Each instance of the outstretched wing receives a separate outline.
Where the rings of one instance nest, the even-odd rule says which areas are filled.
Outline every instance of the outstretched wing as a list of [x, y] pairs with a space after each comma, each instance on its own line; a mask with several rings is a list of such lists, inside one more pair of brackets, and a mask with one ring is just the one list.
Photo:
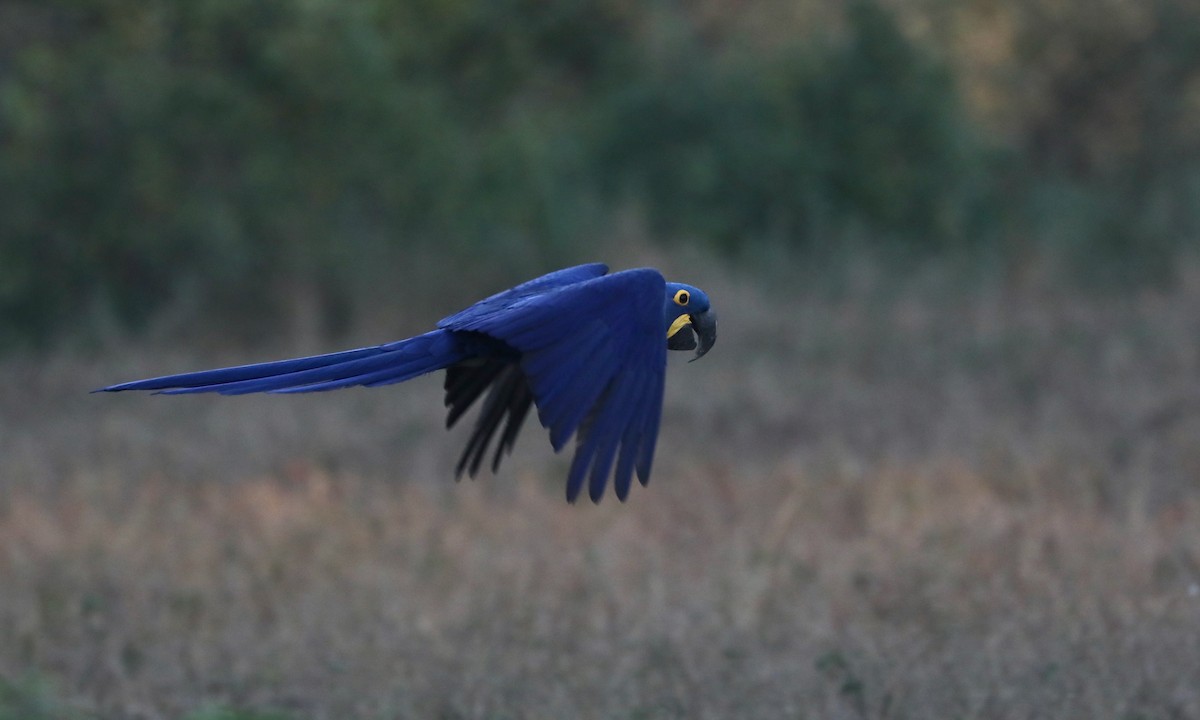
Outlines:
[[[521, 353], [520, 364], [543, 426], [548, 428], [554, 450], [559, 451], [572, 436], [577, 436], [577, 447], [567, 481], [567, 500], [574, 502], [587, 479], [589, 498], [598, 502], [612, 473], [618, 498], [625, 500], [635, 471], [642, 484], [648, 483], [660, 420], [666, 362], [666, 345], [661, 311], [666, 281], [653, 269], [630, 270], [602, 276], [603, 266], [583, 266], [552, 274], [497, 295], [438, 323], [441, 329], [481, 333], [501, 341]], [[571, 280], [549, 290], [528, 286], [562, 274], [571, 274]]]

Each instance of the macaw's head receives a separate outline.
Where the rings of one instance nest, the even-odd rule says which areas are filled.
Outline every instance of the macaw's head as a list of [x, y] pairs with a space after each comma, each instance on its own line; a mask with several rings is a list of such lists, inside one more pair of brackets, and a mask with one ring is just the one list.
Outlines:
[[711, 309], [709, 299], [705, 293], [697, 288], [682, 283], [666, 283], [665, 320], [667, 331], [667, 342], [669, 350], [696, 350], [694, 360], [700, 358], [716, 343], [716, 313]]

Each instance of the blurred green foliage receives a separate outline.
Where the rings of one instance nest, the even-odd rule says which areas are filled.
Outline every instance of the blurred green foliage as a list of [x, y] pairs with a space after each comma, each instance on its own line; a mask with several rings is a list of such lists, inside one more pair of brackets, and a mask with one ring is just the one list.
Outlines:
[[276, 299], [300, 292], [334, 292], [391, 258], [389, 249], [433, 242], [452, 251], [551, 240], [575, 199], [557, 179], [571, 163], [571, 147], [562, 147], [558, 103], [540, 99], [524, 104], [516, 96], [584, 70], [607, 48], [574, 41], [587, 29], [611, 21], [603, 3], [568, 4], [547, 15], [534, 3], [270, 1], [251, 5], [227, 0], [129, 2], [86, 0], [11, 12], [27, 29], [0, 78], [0, 121], [7, 150], [0, 168], [4, 205], [0, 218], [0, 343], [43, 333], [68, 322], [111, 315], [134, 324], [168, 301], [196, 291], [223, 308], [269, 308]]
[[294, 716], [281, 712], [271, 711], [241, 710], [220, 706], [208, 707], [191, 713], [186, 716], [184, 720], [289, 720]]
[[[34, 673], [30, 673], [17, 680], [9, 680], [0, 674], [0, 720], [81, 720], [98, 717], [96, 713], [72, 705], [61, 698], [56, 688], [45, 676]], [[205, 706], [184, 716], [184, 720], [288, 720], [293, 716], [281, 712], [238, 709], [220, 705]]]
[[[1067, 258], [1106, 255], [1161, 276], [1176, 246], [1200, 231], [1200, 163], [1195, 120], [1200, 113], [1200, 12], [1166, 0], [1139, 4], [1138, 23], [1077, 0], [1047, 8], [1034, 0], [1013, 3], [1010, 98], [1017, 119], [998, 131], [963, 105], [956, 59], [946, 43], [905, 31], [904, 20], [876, 0], [830, 3], [828, 25], [784, 27], [767, 42], [749, 24], [707, 18], [700, 4], [608, 0], [271, 0], [250, 4], [228, 0], [60, 0], [3, 5], [0, 17], [0, 349], [86, 326], [137, 328], [167, 308], [199, 308], [246, 323], [354, 303], [355, 287], [385, 282], [387, 269], [415, 257], [476, 258], [479, 263], [547, 265], [589, 255], [581, 250], [613, 228], [614, 215], [633, 207], [661, 237], [688, 237], [746, 254], [765, 241], [807, 250], [849, 244], [917, 252], [1059, 248]], [[985, 2], [947, 3], [919, 3], [926, 20]], [[758, 0], [747, 7], [780, 10], [783, 0]]]
[[1012, 10], [1016, 29], [1007, 92], [1016, 118], [1009, 130], [1019, 163], [1009, 179], [1009, 188], [1019, 196], [1011, 211], [1023, 221], [1019, 229], [1060, 251], [1068, 264], [1102, 282], [1138, 283], [1168, 279], [1181, 246], [1200, 247], [1200, 4], [1165, 0], [1044, 3], [1039, 0], [1018, 0]]
[[848, 7], [845, 32], [831, 38], [814, 37], [812, 43], [791, 43], [767, 52], [741, 45], [723, 54], [706, 54], [696, 37], [684, 37], [669, 51], [666, 61], [613, 95], [602, 156], [610, 160], [610, 184], [637, 197], [660, 232], [712, 238], [729, 250], [767, 237], [800, 247], [845, 242], [847, 230], [859, 228], [877, 241], [937, 249], [973, 238], [989, 206], [984, 174], [990, 154], [973, 134], [946, 66], [902, 35], [894, 17], [874, 2], [852, 2]]
[[18, 680], [9, 680], [0, 674], [0, 720], [68, 720], [83, 715], [70, 709], [58, 699], [51, 684], [41, 676], [30, 674]]

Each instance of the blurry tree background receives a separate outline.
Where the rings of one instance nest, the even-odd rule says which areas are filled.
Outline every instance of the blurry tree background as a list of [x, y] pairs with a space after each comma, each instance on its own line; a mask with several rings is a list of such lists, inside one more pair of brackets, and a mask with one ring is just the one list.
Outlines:
[[865, 251], [892, 257], [987, 259], [969, 265], [1018, 276], [1032, 268], [1111, 286], [1170, 281], [1173, 260], [1200, 237], [1200, 3], [1165, 0], [1012, 1], [756, 0], [734, 3], [609, 0], [269, 0], [249, 4], [232, 0], [9, 0], [0, 6], [0, 348], [11, 349], [96, 330], [137, 333], [157, 317], [216, 318], [248, 334], [282, 318], [296, 335], [319, 334], [364, 303], [363, 289], [393, 282], [399, 265], [470, 256], [481, 267], [529, 271], [597, 255], [587, 249], [632, 216], [661, 242], [699, 243], [743, 261], [770, 247], [824, 259]]

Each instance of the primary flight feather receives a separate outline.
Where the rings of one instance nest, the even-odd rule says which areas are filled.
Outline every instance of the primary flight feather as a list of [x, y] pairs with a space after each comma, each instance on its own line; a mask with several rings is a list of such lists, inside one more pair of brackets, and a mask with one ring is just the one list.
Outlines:
[[716, 316], [705, 293], [689, 285], [666, 282], [658, 271], [646, 268], [607, 274], [607, 266], [597, 263], [562, 269], [500, 292], [440, 321], [432, 332], [385, 344], [321, 355], [165, 376], [108, 386], [101, 391], [151, 390], [166, 394], [215, 393], [226, 394], [315, 392], [360, 385], [371, 387], [395, 383], [445, 368], [445, 400], [449, 428], [481, 397], [485, 397], [476, 423], [455, 472], [476, 475], [500, 426], [504, 425], [490, 464], [495, 472], [504, 453], [510, 452], [529, 409], [534, 406], [556, 453], [574, 436], [577, 444], [565, 487], [568, 502], [574, 502], [586, 483], [589, 498], [598, 503], [611, 475], [617, 498], [626, 500], [635, 473], [644, 486], [649, 479], [661, 416], [667, 350], [696, 350], [694, 360], [705, 354], [716, 341]]

